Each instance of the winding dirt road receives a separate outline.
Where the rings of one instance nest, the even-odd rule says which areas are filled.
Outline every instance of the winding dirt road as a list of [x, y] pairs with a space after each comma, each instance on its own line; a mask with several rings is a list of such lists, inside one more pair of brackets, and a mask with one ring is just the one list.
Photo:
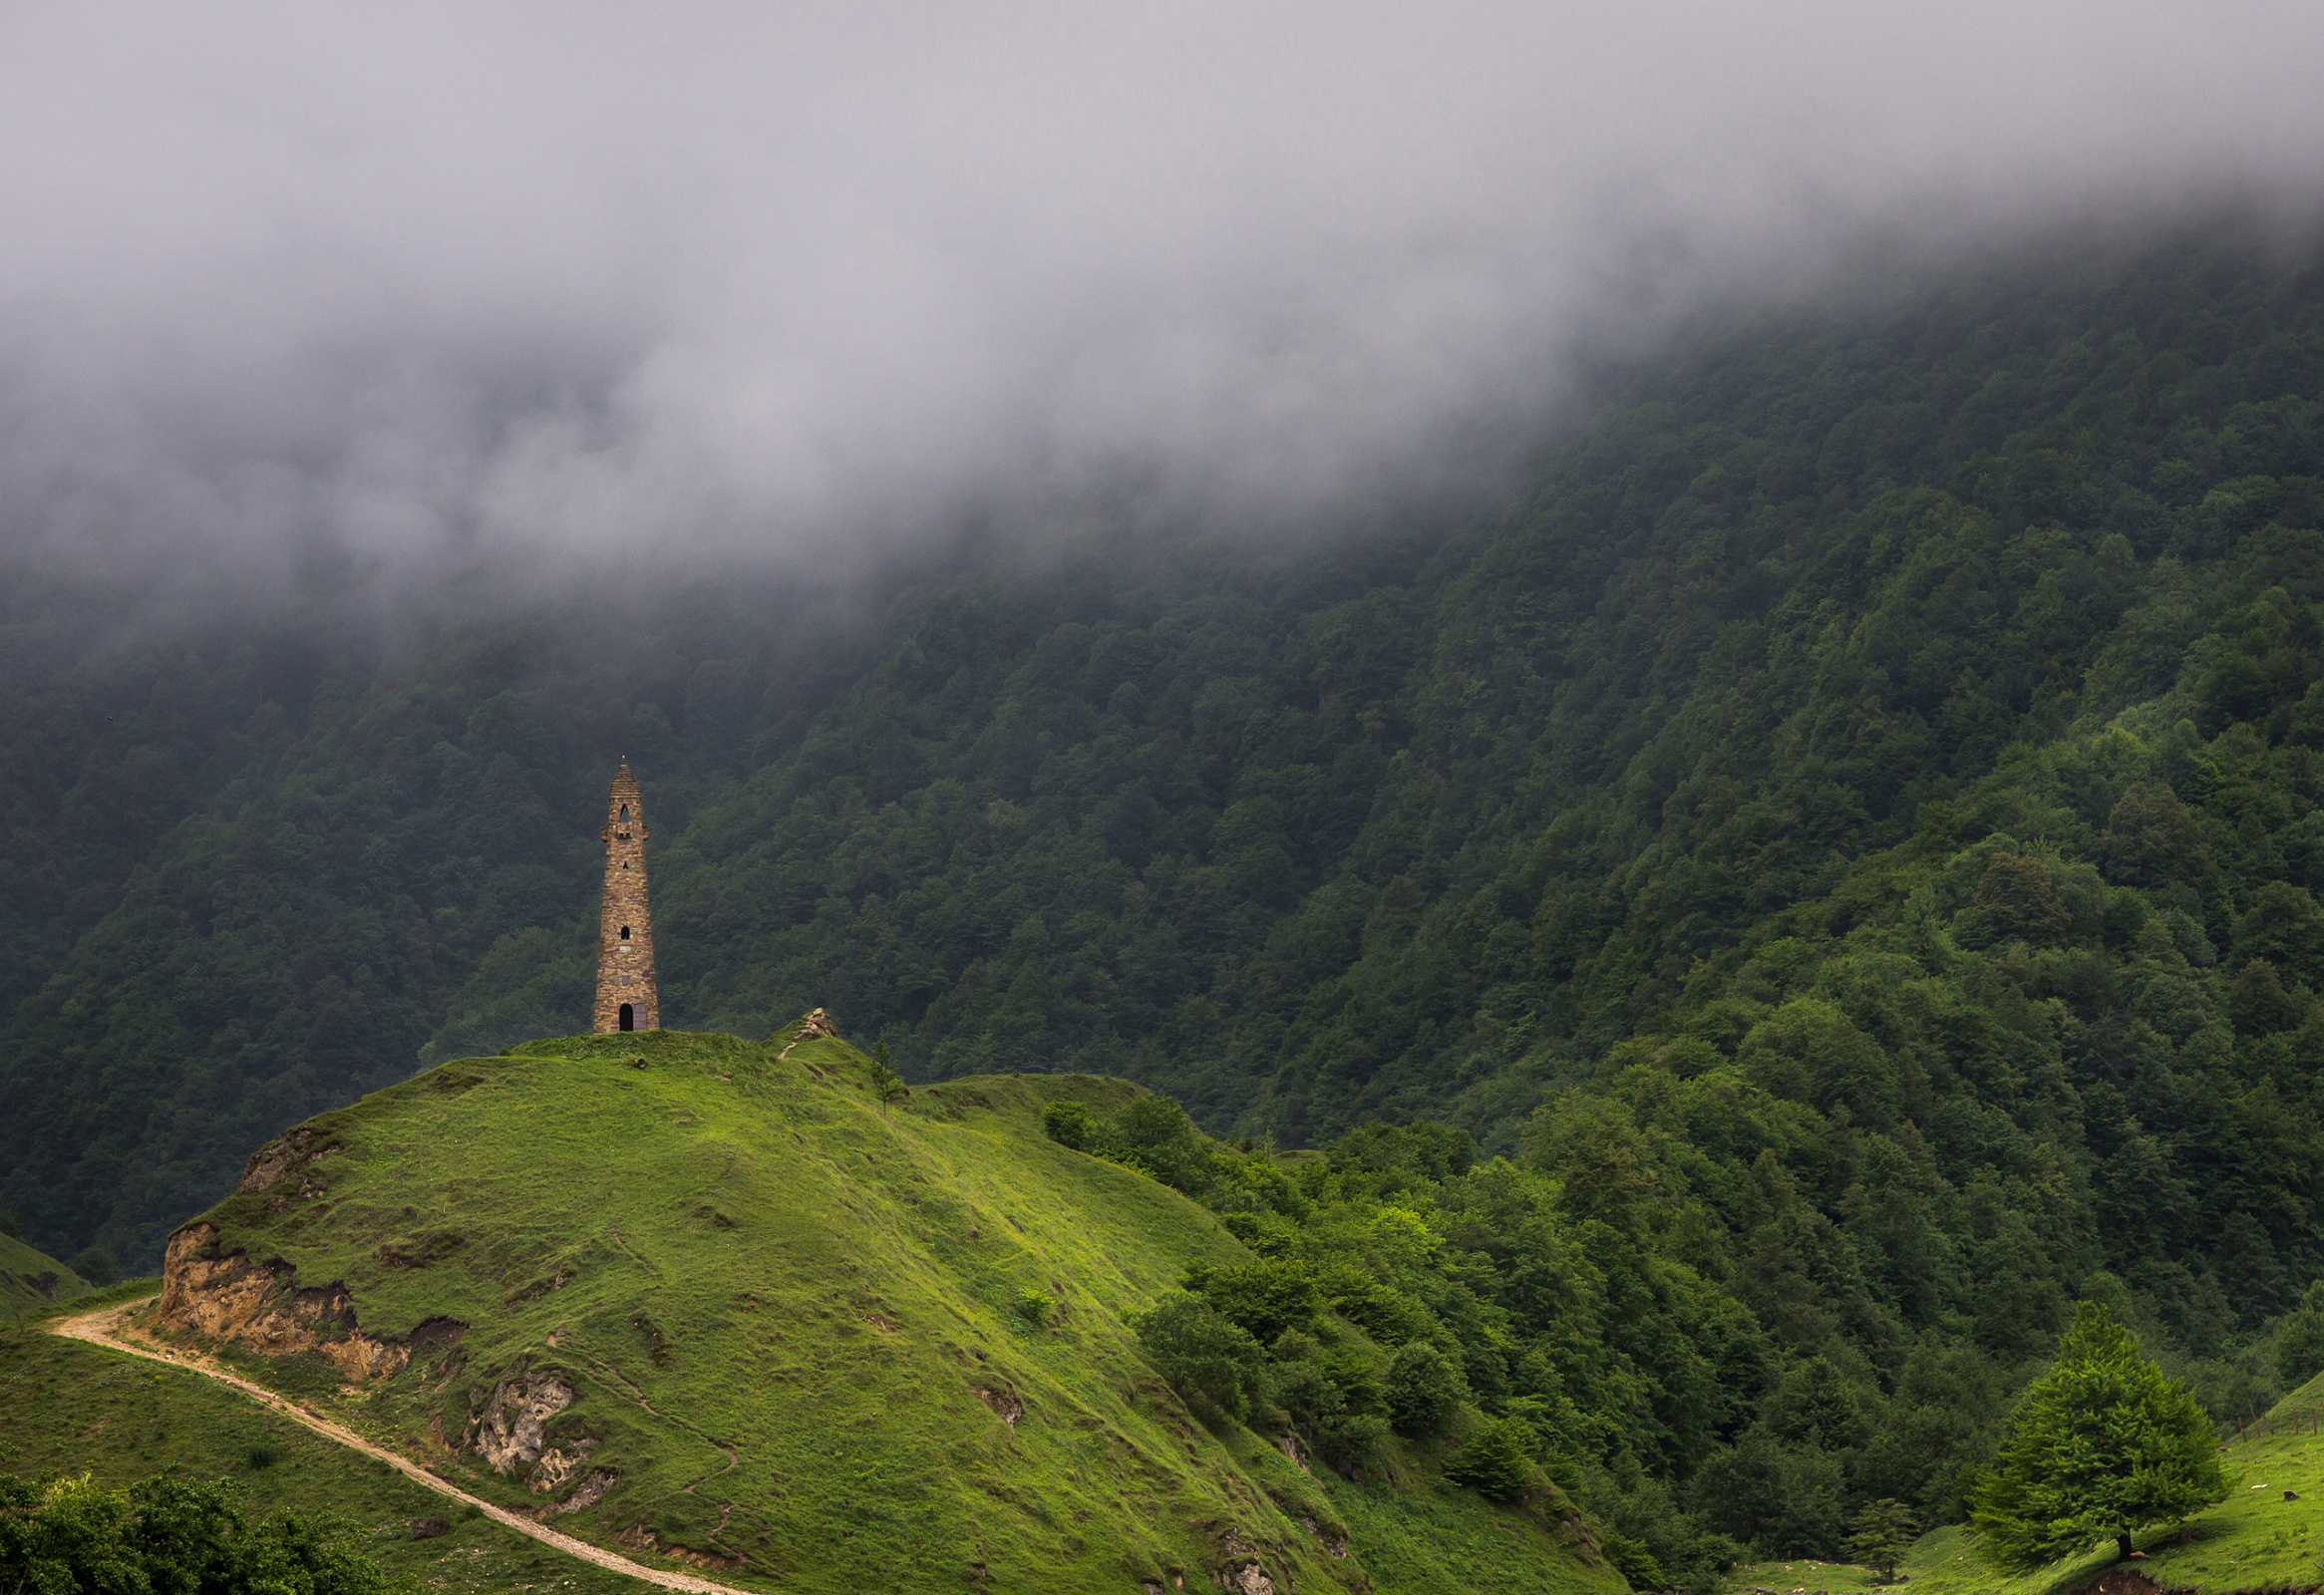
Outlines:
[[157, 1298], [149, 1297], [50, 1322], [55, 1334], [138, 1357], [191, 1370], [241, 1393], [278, 1414], [342, 1445], [390, 1465], [430, 1491], [478, 1508], [492, 1519], [550, 1548], [608, 1570], [665, 1588], [705, 1595], [759, 1595], [704, 1578], [645, 1566], [473, 1496], [412, 1461], [272, 1392], [239, 1377], [209, 1359], [123, 1338], [123, 1320]]

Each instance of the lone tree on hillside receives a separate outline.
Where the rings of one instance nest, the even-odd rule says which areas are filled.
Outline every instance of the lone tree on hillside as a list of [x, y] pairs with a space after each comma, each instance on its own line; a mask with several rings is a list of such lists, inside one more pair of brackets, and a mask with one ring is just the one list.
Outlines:
[[1892, 1498], [1882, 1498], [1866, 1504], [1853, 1519], [1847, 1548], [1860, 1564], [1872, 1568], [1883, 1582], [1894, 1582], [1896, 1564], [1919, 1534], [1917, 1521], [1907, 1505]]
[[2210, 1423], [2192, 1395], [2141, 1355], [2137, 1342], [2096, 1304], [2084, 1302], [2061, 1340], [2055, 1364], [2020, 1399], [1995, 1463], [1978, 1479], [1971, 1517], [1989, 1557], [2009, 1569], [2030, 1570], [2110, 1535], [2127, 1559], [2135, 1530], [2182, 1518], [2225, 1497], [2229, 1489]]

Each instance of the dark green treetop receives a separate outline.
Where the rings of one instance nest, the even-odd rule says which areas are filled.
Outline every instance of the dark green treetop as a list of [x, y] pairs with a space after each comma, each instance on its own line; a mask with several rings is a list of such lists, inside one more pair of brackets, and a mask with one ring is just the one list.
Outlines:
[[2096, 1304], [2084, 1301], [2063, 1337], [2053, 1367], [2027, 1390], [2012, 1417], [1995, 1464], [1979, 1480], [1971, 1518], [1989, 1557], [2005, 1567], [2029, 1570], [2112, 1535], [2126, 1557], [2137, 1529], [2177, 1520], [2224, 1498], [2229, 1489], [2210, 1423], [2192, 1394], [2143, 1356], [2136, 1340]]

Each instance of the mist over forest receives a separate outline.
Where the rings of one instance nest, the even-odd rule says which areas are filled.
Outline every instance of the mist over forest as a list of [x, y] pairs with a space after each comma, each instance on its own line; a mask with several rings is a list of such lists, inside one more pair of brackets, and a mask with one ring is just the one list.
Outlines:
[[[2324, 1372], [2324, 124], [2315, 8], [2255, 3], [2184, 15], [1978, 4], [1917, 20], [1824, 7], [1666, 5], [1601, 16], [1501, 5], [1378, 11], [858, 6], [836, 16], [433, 7], [0, 15], [0, 142], [39, 158], [0, 163], [0, 805], [16, 934], [0, 971], [0, 1209], [46, 1254], [145, 1272], [271, 1135], [431, 1068], [589, 1028], [606, 781], [624, 759], [643, 783], [663, 1023], [763, 1039], [818, 1007], [913, 1088], [997, 1073], [1114, 1075], [1183, 1108], [1052, 1120], [1048, 1133], [1208, 1204], [1258, 1269], [1308, 1270], [1314, 1312], [1388, 1350], [1425, 1343], [1479, 1423], [1501, 1426], [1640, 1587], [1707, 1592], [1739, 1555], [1838, 1557], [1867, 1507], [1959, 1523], [2008, 1415], [2084, 1301], [2101, 1303], [2226, 1427]], [[1387, 1431], [1379, 1391], [1271, 1318], [1247, 1352], [1321, 1460], [1356, 1477]]]

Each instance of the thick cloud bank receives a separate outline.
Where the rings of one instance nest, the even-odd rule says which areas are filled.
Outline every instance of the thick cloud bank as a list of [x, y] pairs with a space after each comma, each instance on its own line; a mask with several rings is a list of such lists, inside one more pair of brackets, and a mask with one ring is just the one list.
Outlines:
[[2229, 192], [2296, 209], [2324, 166], [2324, 7], [2287, 4], [1653, 4], [899, 5], [862, 0], [840, 7], [15, 7], [0, 18], [0, 539], [74, 563], [356, 560], [390, 567], [551, 550], [827, 560], [894, 547], [981, 509], [1063, 501], [1125, 481], [1253, 518], [1314, 507], [1397, 474], [1423, 473], [1552, 398], [1575, 350], [1619, 346], [1709, 302], [1821, 292], [1876, 239], [1892, 258], [1931, 262], [2068, 213], [2131, 223]]

